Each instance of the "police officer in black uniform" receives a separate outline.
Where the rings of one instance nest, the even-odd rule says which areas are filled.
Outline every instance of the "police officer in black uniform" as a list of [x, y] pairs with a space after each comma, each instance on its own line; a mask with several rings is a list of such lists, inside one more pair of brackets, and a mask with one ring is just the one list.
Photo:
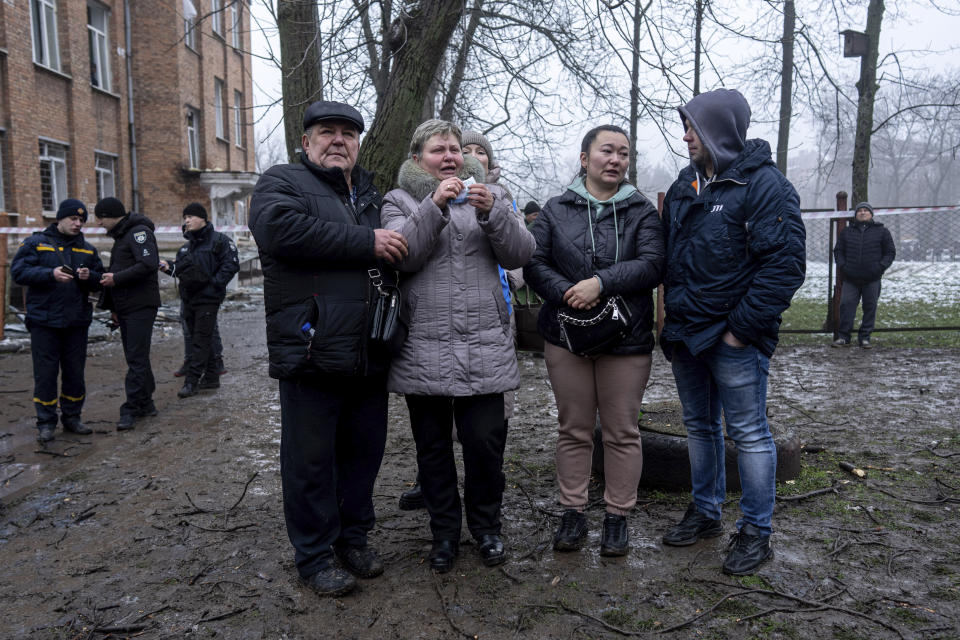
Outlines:
[[111, 311], [115, 322], [119, 324], [124, 353], [128, 368], [125, 380], [126, 401], [121, 405], [117, 431], [132, 429], [137, 418], [157, 414], [152, 398], [155, 384], [149, 357], [153, 326], [160, 303], [157, 269], [159, 265], [157, 245], [153, 233], [155, 227], [152, 221], [139, 213], [128, 213], [120, 200], [109, 196], [101, 200], [95, 207], [96, 220], [114, 240], [109, 266], [101, 279], [104, 289], [99, 303], [100, 307]]
[[218, 308], [225, 298], [226, 286], [239, 270], [239, 265], [236, 246], [228, 236], [216, 231], [208, 219], [207, 211], [201, 204], [194, 202], [183, 209], [184, 237], [189, 241], [180, 248], [174, 261], [160, 260], [160, 269], [178, 279], [185, 325], [191, 336], [191, 351], [185, 355], [189, 360], [184, 384], [177, 397], [185, 398], [195, 395], [198, 389], [219, 389], [219, 368], [214, 347], [213, 337], [216, 328]]
[[[90, 434], [91, 430], [81, 422], [81, 413], [85, 396], [84, 370], [89, 326], [92, 320], [92, 307], [88, 299], [89, 292], [99, 290], [103, 267], [96, 249], [85, 240], [81, 230], [88, 216], [85, 204], [77, 199], [67, 199], [60, 203], [57, 213], [57, 222], [25, 239], [18, 249], [11, 265], [11, 273], [15, 282], [28, 287], [26, 306], [26, 324], [31, 336], [31, 348], [34, 372], [34, 402], [37, 414], [38, 440], [42, 442], [52, 441], [57, 423], [57, 406], [59, 401], [61, 421], [65, 430], [82, 435]], [[59, 399], [57, 393], [58, 371], [62, 371], [62, 385]]]

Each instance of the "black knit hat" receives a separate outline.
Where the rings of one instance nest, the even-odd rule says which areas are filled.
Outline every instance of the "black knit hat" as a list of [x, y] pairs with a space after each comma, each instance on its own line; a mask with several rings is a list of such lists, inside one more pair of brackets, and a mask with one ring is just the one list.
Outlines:
[[869, 211], [872, 218], [874, 214], [873, 207], [867, 202], [861, 202], [856, 205], [854, 210], [854, 214], [856, 214], [856, 211], [860, 209], [865, 209]]
[[112, 197], [106, 197], [98, 202], [95, 208], [94, 213], [97, 218], [121, 218], [128, 214], [123, 204], [119, 199]]
[[60, 203], [57, 211], [56, 218], [58, 220], [75, 215], [80, 216], [83, 222], [87, 221], [88, 214], [86, 205], [78, 199], [68, 198]]
[[185, 207], [182, 213], [183, 217], [192, 216], [200, 218], [204, 220], [208, 220], [208, 215], [207, 211], [200, 203], [192, 202]]
[[527, 202], [523, 208], [523, 214], [527, 215], [541, 211], [540, 207], [536, 201], [531, 200]]
[[349, 122], [355, 126], [358, 132], [363, 132], [364, 128], [364, 124], [362, 116], [357, 110], [348, 104], [331, 101], [317, 101], [308, 106], [304, 113], [303, 122], [303, 129], [305, 131], [318, 122], [326, 120], [339, 120]]

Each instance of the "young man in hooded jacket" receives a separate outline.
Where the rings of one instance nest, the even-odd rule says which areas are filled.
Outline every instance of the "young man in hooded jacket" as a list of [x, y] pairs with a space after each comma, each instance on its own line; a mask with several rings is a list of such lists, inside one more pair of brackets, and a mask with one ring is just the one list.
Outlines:
[[155, 383], [149, 356], [154, 322], [161, 302], [157, 274], [159, 260], [153, 222], [143, 215], [126, 211], [122, 202], [111, 196], [98, 201], [94, 212], [98, 222], [114, 240], [108, 269], [100, 280], [104, 288], [98, 307], [112, 311], [113, 320], [119, 325], [124, 353], [128, 368], [125, 380], [126, 401], [121, 405], [117, 431], [132, 429], [137, 418], [156, 415], [157, 411], [152, 399]]
[[832, 343], [833, 347], [849, 346], [857, 307], [862, 298], [863, 316], [858, 332], [858, 343], [863, 348], [871, 348], [870, 337], [874, 326], [883, 273], [890, 267], [896, 256], [895, 246], [890, 231], [874, 220], [874, 210], [868, 202], [862, 202], [857, 205], [853, 218], [847, 226], [839, 232], [834, 252], [836, 264], [843, 277], [837, 339]]
[[[92, 320], [92, 307], [88, 299], [90, 292], [99, 290], [103, 267], [96, 249], [85, 240], [81, 230], [88, 217], [87, 207], [80, 200], [70, 198], [60, 203], [57, 213], [57, 222], [25, 239], [19, 248], [11, 264], [11, 274], [15, 282], [28, 287], [26, 305], [26, 325], [30, 332], [35, 384], [33, 400], [37, 415], [38, 439], [41, 443], [53, 440], [57, 421], [57, 406], [60, 405], [60, 419], [65, 431], [86, 435], [93, 431], [80, 421], [85, 395], [84, 373], [89, 327]], [[62, 391], [57, 395], [57, 376], [62, 371]]]
[[237, 248], [230, 238], [214, 229], [208, 219], [207, 210], [200, 204], [195, 202], [187, 205], [183, 211], [184, 237], [189, 241], [180, 248], [174, 261], [160, 260], [160, 269], [179, 279], [179, 291], [183, 304], [184, 323], [191, 337], [191, 350], [187, 353], [188, 363], [184, 385], [178, 393], [178, 397], [185, 398], [195, 395], [199, 389], [219, 389], [219, 368], [215, 351], [214, 335], [219, 307], [224, 300], [228, 283], [239, 270]]
[[664, 534], [663, 543], [682, 547], [722, 533], [721, 506], [725, 499], [724, 439], [721, 418], [726, 420], [727, 435], [736, 442], [742, 494], [737, 532], [722, 569], [732, 575], [749, 575], [773, 555], [769, 542], [775, 495], [776, 448], [766, 419], [765, 402], [769, 360], [776, 346], [781, 315], [805, 277], [805, 235], [796, 191], [773, 163], [768, 142], [758, 139], [746, 140], [751, 108], [737, 90], [722, 89], [701, 94], [679, 109], [691, 162], [666, 194], [662, 217], [668, 260], [664, 284], [666, 316], [660, 342], [673, 368], [688, 435], [693, 500], [681, 522]]

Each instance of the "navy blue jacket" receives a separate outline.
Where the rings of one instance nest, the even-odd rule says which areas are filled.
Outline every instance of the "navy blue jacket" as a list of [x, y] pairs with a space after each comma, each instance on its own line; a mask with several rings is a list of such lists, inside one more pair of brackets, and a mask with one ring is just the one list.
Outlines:
[[[89, 326], [92, 319], [92, 306], [88, 300], [89, 292], [101, 289], [100, 281], [103, 271], [103, 265], [96, 249], [85, 240], [82, 233], [75, 236], [70, 236], [60, 233], [56, 224], [51, 224], [47, 229], [33, 234], [22, 242], [11, 264], [11, 274], [15, 282], [28, 287], [26, 302], [27, 322], [46, 327], [61, 328]], [[91, 270], [88, 280], [81, 280], [75, 275], [73, 281], [58, 283], [53, 276], [53, 270], [65, 264], [76, 270], [85, 267]]]
[[892, 237], [888, 229], [871, 219], [865, 222], [857, 221], [855, 216], [848, 226], [840, 231], [834, 251], [835, 261], [844, 278], [852, 283], [861, 285], [880, 280], [881, 276], [894, 261], [896, 253]]
[[617, 216], [612, 215], [612, 205], [593, 224], [593, 241], [590, 234], [589, 210], [584, 197], [568, 189], [565, 193], [548, 201], [530, 228], [536, 240], [536, 252], [524, 268], [524, 280], [545, 300], [538, 317], [538, 330], [547, 342], [563, 347], [557, 316], [558, 309], [565, 307], [562, 296], [573, 285], [596, 274], [602, 279], [604, 296], [621, 295], [631, 310], [631, 334], [608, 353], [619, 355], [650, 354], [654, 347], [652, 291], [659, 283], [662, 275], [664, 257], [663, 240], [656, 209], [648, 199], [637, 191], [616, 206]]
[[777, 344], [781, 316], [805, 278], [805, 231], [800, 215], [798, 194], [772, 161], [769, 143], [751, 138], [729, 166], [698, 192], [696, 185], [701, 178], [693, 166], [685, 168], [666, 195], [662, 217], [667, 248], [667, 268], [664, 282], [666, 318], [661, 338], [665, 353], [669, 357], [672, 342], [682, 341], [694, 355], [713, 345], [728, 329], [741, 342], [751, 344], [768, 357], [772, 355]]
[[179, 293], [185, 303], [193, 305], [219, 305], [225, 297], [227, 284], [239, 270], [239, 264], [236, 246], [228, 236], [214, 230], [213, 224], [209, 222], [203, 227], [195, 232], [186, 231], [183, 236], [189, 241], [180, 248], [174, 261], [170, 262], [170, 274], [179, 279]]

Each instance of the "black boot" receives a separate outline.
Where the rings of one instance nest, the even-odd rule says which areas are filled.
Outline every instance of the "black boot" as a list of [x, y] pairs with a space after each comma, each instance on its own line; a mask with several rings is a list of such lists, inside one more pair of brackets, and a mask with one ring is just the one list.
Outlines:
[[130, 430], [134, 428], [136, 417], [132, 414], [123, 414], [120, 418], [116, 426], [117, 431], [123, 431]]
[[39, 429], [37, 439], [41, 443], [45, 443], [54, 440], [55, 435], [55, 425], [46, 425], [39, 425], [38, 428]]
[[323, 596], [336, 597], [348, 594], [356, 588], [356, 581], [354, 577], [339, 567], [330, 565], [320, 569], [318, 572], [307, 578], [300, 578], [305, 585], [319, 595]]
[[399, 509], [407, 511], [425, 509], [426, 506], [419, 480], [419, 473], [417, 479], [412, 488], [402, 493], [399, 500]]
[[79, 417], [72, 417], [63, 419], [61, 419], [65, 431], [68, 431], [80, 435], [88, 435], [92, 433], [92, 429], [83, 424]]
[[561, 551], [576, 551], [582, 548], [587, 536], [588, 527], [586, 518], [583, 513], [571, 508], [565, 510], [561, 518], [561, 524], [554, 536], [553, 545], [554, 550]]
[[220, 389], [220, 385], [219, 374], [207, 372], [201, 379], [197, 389], [204, 390]]
[[769, 544], [769, 535], [763, 535], [759, 529], [750, 523], [744, 523], [738, 533], [731, 537], [731, 547], [723, 566], [723, 573], [738, 576], [750, 575], [756, 572], [760, 565], [774, 556], [773, 551]]
[[691, 502], [682, 520], [665, 534], [662, 539], [663, 543], [672, 546], [687, 546], [696, 543], [698, 539], [716, 537], [722, 534], [723, 530], [722, 522], [708, 517], [697, 510], [695, 503]]
[[178, 391], [177, 396], [182, 399], [190, 397], [196, 395], [198, 391], [197, 388], [197, 382], [193, 380], [187, 379], [184, 384], [182, 388]]
[[179, 369], [175, 371], [173, 375], [176, 377], [182, 377], [186, 376], [189, 371], [189, 361], [185, 360]]
[[440, 573], [445, 573], [451, 571], [454, 567], [456, 558], [459, 552], [459, 542], [454, 540], [434, 540], [429, 556], [430, 568]]

